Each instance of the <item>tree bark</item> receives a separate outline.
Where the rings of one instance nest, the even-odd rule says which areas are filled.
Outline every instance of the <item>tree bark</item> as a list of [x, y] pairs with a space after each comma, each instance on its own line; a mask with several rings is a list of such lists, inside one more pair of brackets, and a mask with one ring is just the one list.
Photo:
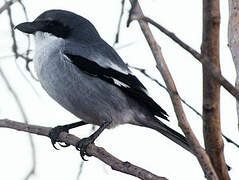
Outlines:
[[[235, 85], [238, 90], [239, 88], [239, 22], [239, 15], [238, 11], [239, 7], [239, 0], [229, 0], [229, 15], [228, 34], [228, 41], [229, 47], [231, 51], [233, 61], [235, 65], [236, 73], [236, 80]], [[239, 128], [239, 102], [237, 99], [237, 107], [238, 125], [238, 130]]]
[[203, 148], [201, 147], [188, 122], [182, 106], [180, 97], [177, 91], [176, 86], [162, 54], [160, 46], [157, 43], [149, 27], [147, 22], [143, 20], [144, 15], [139, 4], [137, 0], [130, 0], [132, 7], [130, 11], [129, 19], [127, 24], [129, 25], [129, 23], [133, 20], [138, 20], [138, 22], [143, 33], [151, 49], [151, 50], [156, 62], [158, 70], [159, 70], [164, 80], [169, 92], [170, 98], [171, 98], [178, 121], [178, 123], [184, 134], [191, 148], [198, 160], [204, 172], [205, 176], [208, 180], [218, 180], [218, 177], [207, 154]]
[[[203, 129], [205, 145], [205, 149], [209, 156], [216, 172], [220, 180], [230, 180], [225, 162], [223, 151], [223, 141], [221, 136], [220, 115], [220, 84], [216, 82], [214, 78], [210, 74], [209, 70], [203, 64]], [[220, 17], [219, 0], [203, 0], [203, 38], [201, 50], [202, 57], [208, 57], [213, 64], [217, 67], [220, 73], [219, 48], [219, 37], [220, 21]]]

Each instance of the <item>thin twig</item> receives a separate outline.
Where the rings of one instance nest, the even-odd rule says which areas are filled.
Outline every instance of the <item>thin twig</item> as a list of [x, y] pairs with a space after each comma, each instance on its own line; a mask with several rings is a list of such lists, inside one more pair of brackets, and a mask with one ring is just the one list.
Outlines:
[[239, 145], [226, 136], [223, 134], [222, 135], [226, 140], [228, 143], [232, 143], [234, 145], [239, 148]]
[[11, 34], [13, 42], [12, 46], [12, 50], [15, 55], [15, 59], [19, 58], [18, 57], [18, 49], [17, 45], [15, 32], [14, 29], [14, 25], [12, 17], [12, 13], [10, 8], [7, 8], [7, 11], [9, 19]]
[[133, 45], [134, 44], [136, 43], [134, 42], [130, 42], [126, 44], [121, 44], [121, 45], [116, 47], [115, 45], [114, 49], [117, 50], [124, 49], [125, 48]]
[[[161, 87], [167, 91], [168, 93], [168, 90], [166, 86], [165, 86], [156, 79], [151, 76], [147, 73], [145, 69], [136, 67], [131, 65], [127, 64], [128, 67], [139, 71], [140, 72], [148, 78], [156, 83]], [[193, 106], [186, 102], [186, 100], [184, 100], [184, 99], [180, 97], [181, 101], [196, 114], [202, 118], [202, 114], [193, 107]], [[234, 145], [238, 148], [239, 148], [239, 145], [234, 141], [233, 140], [222, 133], [222, 135], [228, 143], [232, 143]]]
[[[30, 40], [28, 37], [28, 45], [27, 56], [24, 56], [18, 53], [18, 49], [15, 32], [14, 30], [14, 26], [11, 9], [10, 6], [12, 4], [9, 4], [7, 8], [6, 7], [9, 19], [11, 34], [13, 42], [12, 49], [16, 60], [19, 56], [25, 59], [27, 63], [27, 67], [26, 65], [27, 68], [30, 61], [31, 61], [28, 57], [30, 44]], [[25, 123], [28, 123], [28, 120], [25, 112], [20, 100], [17, 95], [16, 93], [11, 86], [2, 70], [1, 69], [0, 73], [6, 84], [9, 90], [12, 94], [18, 106], [23, 118]], [[25, 177], [25, 180], [29, 179], [35, 172], [36, 161], [36, 157], [35, 146], [31, 134], [28, 134], [31, 148], [32, 152], [32, 167]], [[25, 6], [19, 1], [20, 5], [21, 4], [26, 17], [28, 19], [25, 8]]]
[[[217, 174], [216, 174], [214, 169], [208, 156], [204, 149], [202, 148], [192, 130], [189, 123], [188, 122], [182, 106], [181, 101], [176, 88], [175, 84], [171, 75], [169, 71], [166, 63], [164, 59], [161, 51], [161, 47], [159, 46], [155, 40], [151, 31], [146, 21], [142, 20], [141, 16], [142, 17], [144, 17], [144, 15], [138, 2], [137, 2], [133, 0], [130, 0], [131, 4], [137, 3], [134, 7], [134, 10], [132, 10], [133, 14], [133, 16], [137, 16], [138, 21], [141, 29], [150, 47], [156, 61], [157, 67], [161, 74], [169, 91], [169, 92], [174, 108], [178, 121], [180, 127], [185, 135], [188, 142], [191, 148], [198, 160], [204, 172], [206, 178], [210, 180], [218, 180]], [[130, 19], [129, 22], [131, 21]]]
[[[81, 175], [83, 171], [83, 168], [85, 163], [83, 162], [86, 162], [82, 160], [80, 163], [79, 169], [77, 175], [76, 180], [79, 180]], [[96, 126], [94, 125], [92, 125], [92, 127], [90, 131], [90, 134], [95, 131]]]
[[184, 49], [187, 51], [200, 62], [207, 68], [215, 80], [219, 83], [232, 95], [238, 100], [239, 100], [239, 90], [236, 89], [228, 80], [223, 77], [220, 71], [216, 68], [214, 64], [212, 64], [208, 58], [208, 57], [203, 56], [195, 50], [189, 46], [181, 40], [173, 33], [169, 31], [165, 28], [148, 17], [142, 16], [138, 19], [140, 19], [153, 25], [159, 29], [159, 30], [165, 34], [179, 45]]
[[[27, 64], [26, 68], [27, 67], [28, 67], [29, 62], [31, 61], [28, 57], [30, 45], [30, 40], [28, 36], [28, 48], [26, 56], [24, 56], [18, 53], [18, 49], [15, 32], [14, 29], [14, 25], [12, 17], [12, 14], [10, 6], [8, 6], [7, 11], [9, 19], [11, 34], [13, 42], [12, 49], [13, 52], [15, 56], [15, 60], [16, 59], [20, 56], [26, 60]], [[1, 69], [0, 73], [6, 84], [9, 90], [12, 94], [18, 106], [23, 118], [24, 122], [28, 124], [28, 120], [25, 112], [20, 100], [17, 95], [16, 93], [11, 86], [2, 70]], [[31, 134], [28, 134], [29, 139], [32, 152], [32, 166], [25, 178], [25, 180], [28, 180], [33, 174], [34, 176], [36, 165], [36, 156], [35, 145]], [[19, 1], [20, 5], [21, 4], [26, 17], [26, 19], [28, 19], [25, 8], [25, 6]], [[31, 84], [28, 80], [28, 82], [31, 86]], [[25, 77], [24, 74], [23, 77]]]
[[116, 37], [115, 35], [115, 40], [113, 44], [114, 47], [116, 43], [117, 44], [119, 42], [120, 28], [123, 16], [124, 12], [125, 0], [122, 0], [121, 3], [121, 11], [118, 23]]
[[[10, 25], [11, 34], [13, 42], [12, 49], [12, 50], [15, 55], [15, 59], [17, 59], [19, 57], [23, 58], [26, 62], [26, 69], [30, 74], [33, 78], [34, 79], [35, 79], [30, 70], [29, 63], [33, 61], [31, 60], [33, 59], [29, 58], [30, 46], [30, 36], [28, 33], [27, 37], [28, 41], [28, 45], [27, 48], [26, 53], [25, 55], [21, 54], [18, 52], [18, 48], [17, 44], [16, 37], [14, 29], [15, 26], [13, 22], [11, 9], [9, 5], [9, 7], [7, 9]], [[22, 0], [17, 0], [20, 4], [23, 10], [25, 17], [26, 21], [28, 21], [28, 17], [26, 9], [24, 5], [21, 1]]]
[[[17, 94], [13, 89], [7, 78], [1, 68], [0, 66], [0, 75], [4, 81], [9, 91], [12, 95], [13, 96], [20, 111], [22, 116], [25, 123], [28, 124], [28, 119], [23, 107], [23, 106]], [[36, 162], [36, 156], [35, 145], [31, 134], [29, 132], [28, 135], [30, 143], [32, 154], [32, 166], [30, 170], [27, 174], [25, 178], [25, 180], [29, 179], [35, 172]]]
[[[87, 148], [87, 154], [88, 154], [97, 158], [102, 161], [108, 165], [114, 170], [127, 174], [137, 177], [143, 180], [166, 180], [166, 178], [157, 176], [150, 172], [142, 168], [132, 164], [128, 162], [124, 162], [115, 157], [106, 151], [104, 148], [95, 146], [94, 144], [90, 144]], [[45, 127], [41, 126], [31, 125], [25, 123], [21, 123], [16, 121], [12, 121], [7, 119], [0, 119], [0, 127], [14, 129], [19, 131], [23, 131], [47, 137], [49, 137], [49, 133], [51, 129], [50, 127]], [[70, 145], [77, 146], [77, 144], [80, 140], [81, 139], [71, 134], [65, 132], [61, 132], [59, 136], [60, 141]]]
[[78, 174], [77, 172], [76, 180], [79, 180], [82, 174], [84, 165], [85, 163], [84, 162], [86, 161], [81, 160], [79, 167]]
[[[27, 42], [28, 40], [27, 45], [26, 55], [27, 56], [23, 57], [26, 61], [26, 68], [29, 73], [32, 74], [29, 67], [29, 63], [33, 60], [29, 58], [30, 48], [31, 45], [30, 36], [31, 35], [27, 34]], [[28, 21], [29, 21], [28, 14], [26, 10], [26, 8], [22, 1], [23, 0], [18, 0], [18, 1], [21, 6], [25, 16], [25, 20]]]
[[[136, 12], [137, 13], [137, 12], [134, 11], [136, 6], [138, 2], [138, 0], [134, 0], [130, 1], [131, 3], [131, 8], [130, 8], [128, 17], [129, 17], [127, 21], [127, 22], [126, 26], [129, 27], [129, 26], [132, 21], [137, 19]], [[139, 15], [138, 13], [137, 16], [138, 15]]]
[[[17, 40], [16, 42], [16, 37], [14, 29], [15, 25], [14, 27], [12, 16], [11, 9], [10, 6], [7, 10], [10, 24], [10, 27], [12, 39], [13, 41], [12, 50], [15, 56], [15, 61], [19, 57], [23, 58], [26, 62], [26, 70], [29, 72], [33, 79], [37, 80], [34, 76], [30, 70], [29, 63], [33, 61], [31, 60], [33, 59], [29, 58], [30, 46], [30, 37], [29, 35], [27, 36], [28, 40], [28, 45], [27, 49], [24, 54], [20, 54], [18, 51]], [[36, 94], [37, 95], [38, 95], [37, 91], [34, 88], [30, 82], [21, 71], [18, 65], [17, 66], [17, 67], [19, 71], [24, 78], [34, 91]], [[26, 20], [28, 20], [28, 16], [24, 4], [19, 0], [18, 1], [21, 5], [23, 9], [25, 16]]]
[[11, 0], [6, 2], [5, 3], [0, 9], [0, 14], [4, 11], [6, 10], [18, 0]]
[[[151, 76], [147, 73], [145, 69], [140, 68], [133, 66], [127, 64], [130, 68], [138, 70], [140, 72], [148, 78], [156, 83], [161, 87], [167, 91], [168, 92], [169, 92], [166, 86], [165, 86], [156, 79]], [[194, 112], [199, 116], [202, 117], [201, 113], [200, 113], [193, 107], [189, 104], [182, 98], [180, 96], [181, 101], [187, 106]]]

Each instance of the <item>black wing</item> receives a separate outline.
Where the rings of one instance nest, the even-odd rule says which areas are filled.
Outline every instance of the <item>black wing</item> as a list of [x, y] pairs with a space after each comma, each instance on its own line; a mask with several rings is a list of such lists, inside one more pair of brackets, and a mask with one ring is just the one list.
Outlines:
[[116, 70], [112, 68], [108, 68], [102, 67], [95, 62], [87, 59], [81, 56], [68, 54], [66, 53], [67, 58], [82, 71], [90, 75], [95, 76], [121, 89], [121, 90], [140, 104], [144, 106], [153, 114], [164, 119], [168, 120], [166, 111], [161, 108], [154, 100], [147, 95], [147, 91], [145, 87], [143, 85], [134, 75], [130, 74], [125, 74]]

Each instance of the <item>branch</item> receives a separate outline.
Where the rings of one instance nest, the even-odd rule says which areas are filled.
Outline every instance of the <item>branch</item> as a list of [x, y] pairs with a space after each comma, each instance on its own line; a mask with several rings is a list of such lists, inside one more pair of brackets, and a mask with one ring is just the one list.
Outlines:
[[[118, 159], [106, 151], [104, 148], [95, 146], [94, 144], [90, 144], [87, 148], [87, 154], [88, 154], [97, 158], [102, 161], [108, 165], [114, 170], [127, 174], [137, 177], [143, 180], [167, 180], [166, 178], [157, 176], [146, 170], [142, 168], [132, 164], [126, 161], [124, 162]], [[0, 127], [5, 128], [15, 129], [15, 130], [27, 132], [47, 137], [49, 137], [49, 133], [51, 129], [50, 127], [47, 127], [32, 125], [27, 124], [9, 120], [7, 119], [0, 119]], [[71, 134], [65, 132], [61, 132], [59, 136], [60, 141], [74, 146], [81, 140], [77, 137]]]
[[222, 135], [228, 143], [232, 143], [234, 145], [238, 148], [239, 148], [239, 145], [229, 138], [223, 134]]
[[[207, 65], [203, 63], [203, 132], [205, 145], [205, 149], [208, 154], [210, 158], [214, 168], [220, 180], [228, 180], [230, 179], [225, 161], [223, 149], [224, 146], [221, 134], [220, 109], [220, 84], [212, 77], [210, 73], [211, 69], [208, 69]], [[219, 47], [220, 35], [219, 37], [220, 27], [220, 11], [219, 0], [203, 0], [203, 36], [201, 48], [201, 53], [202, 57], [208, 57], [212, 65], [213, 63], [218, 72], [220, 72], [220, 60], [219, 56], [220, 52]]]
[[[238, 25], [239, 19], [238, 9], [239, 7], [239, 0], [229, 0], [229, 14], [228, 33], [228, 43], [232, 56], [233, 61], [235, 66], [236, 72], [236, 80], [235, 85], [238, 90], [239, 88], [239, 23]], [[237, 109], [238, 127], [238, 131], [239, 129], [239, 100], [237, 100]]]
[[[140, 72], [145, 76], [150, 79], [150, 80], [155, 82], [156, 83], [161, 87], [167, 91], [169, 94], [169, 91], [168, 91], [167, 87], [162, 84], [156, 79], [152, 77], [147, 73], [146, 74], [146, 70], [144, 69], [129, 65], [128, 63], [127, 65], [128, 67], [139, 71]], [[180, 96], [180, 99], [182, 102], [183, 103], [195, 113], [202, 118], [202, 114], [201, 114], [193, 107], [189, 104]]]
[[18, 48], [17, 44], [16, 37], [14, 29], [14, 24], [13, 22], [11, 8], [9, 7], [8, 6], [7, 11], [9, 19], [11, 34], [13, 42], [12, 46], [12, 50], [15, 55], [15, 59], [19, 58], [18, 57]]
[[[161, 87], [167, 91], [168, 92], [169, 92], [167, 88], [167, 86], [166, 88], [163, 84], [162, 85], [159, 81], [148, 74], [145, 69], [140, 68], [127, 64], [128, 67], [139, 71], [140, 72], [145, 76], [156, 83]], [[181, 96], [180, 98], [181, 100], [183, 104], [184, 104], [196, 114], [202, 118], [203, 117], [201, 113], [194, 108], [193, 106], [186, 102], [186, 100], [184, 100]], [[222, 132], [222, 135], [228, 143], [230, 143], [234, 145], [238, 148], [239, 148], [239, 145], [230, 138], [225, 135]], [[229, 165], [228, 168], [229, 169], [230, 169]]]
[[[76, 180], [79, 180], [83, 171], [83, 169], [85, 162], [84, 160], [81, 160], [78, 172], [76, 178]], [[93, 125], [92, 126], [90, 133], [91, 134], [95, 131], [96, 127], [97, 126]]]
[[116, 43], [117, 44], [119, 42], [119, 38], [120, 30], [121, 22], [123, 17], [125, 2], [125, 0], [122, 0], [121, 3], [121, 11], [118, 23], [116, 37], [115, 36], [115, 41], [114, 41], [113, 45], [114, 47]]
[[214, 180], [218, 180], [218, 178], [207, 154], [203, 148], [201, 147], [192, 130], [188, 122], [182, 106], [181, 101], [179, 96], [175, 85], [171, 75], [165, 62], [160, 47], [155, 40], [150, 29], [148, 25], [145, 21], [141, 19], [144, 15], [142, 11], [138, 2], [139, 1], [130, 0], [131, 3], [134, 8], [131, 11], [130, 15], [134, 18], [136, 17], [139, 23], [141, 29], [150, 47], [153, 54], [159, 70], [164, 80], [169, 91], [169, 92], [174, 108], [179, 124], [180, 127], [185, 135], [188, 142], [190, 146], [198, 160], [202, 168], [207, 179]]
[[[33, 61], [31, 60], [33, 59], [29, 58], [30, 48], [30, 36], [31, 35], [27, 34], [28, 46], [25, 55], [21, 54], [18, 52], [18, 48], [16, 39], [16, 35], [14, 29], [15, 26], [14, 25], [10, 5], [6, 6], [6, 7], [9, 19], [11, 34], [13, 42], [12, 46], [12, 50], [15, 56], [15, 60], [16, 59], [19, 57], [23, 58], [26, 62], [26, 68], [27, 70], [34, 79], [35, 79], [30, 70], [29, 63]], [[26, 9], [24, 4], [23, 4], [21, 0], [17, 0], [15, 1], [8, 1], [9, 3], [12, 2], [12, 3], [18, 1], [22, 8], [25, 16], [25, 18], [28, 22], [28, 17]]]
[[[16, 35], [14, 29], [15, 26], [14, 25], [13, 21], [12, 14], [10, 6], [7, 8], [8, 18], [9, 16], [10, 29], [13, 42], [12, 46], [12, 50], [14, 54], [16, 61], [18, 57], [20, 57], [26, 61], [26, 69], [30, 74], [32, 77], [32, 78], [36, 80], [36, 79], [32, 73], [29, 66], [30, 62], [32, 62], [32, 60], [33, 59], [29, 58], [30, 48], [30, 37], [28, 33], [27, 37], [28, 41], [28, 45], [27, 49], [24, 54], [20, 54], [18, 51], [18, 48], [16, 39]], [[34, 91], [37, 94], [36, 90], [34, 88], [30, 82], [22, 72], [17, 64], [17, 67], [19, 71], [24, 78]], [[28, 17], [25, 6], [24, 5], [21, 1], [22, 0], [18, 0], [23, 10], [26, 20], [28, 20]]]
[[[9, 91], [12, 95], [13, 96], [18, 107], [20, 111], [22, 117], [25, 123], [28, 124], [28, 119], [23, 107], [23, 106], [17, 94], [12, 87], [0, 66], [0, 75], [3, 79]], [[31, 177], [30, 176], [34, 175], [36, 166], [36, 156], [35, 145], [31, 134], [29, 133], [28, 132], [29, 142], [30, 140], [30, 145], [32, 153], [31, 152], [32, 158], [32, 166], [28, 173], [27, 174], [25, 178], [25, 180], [27, 180]]]
[[19, 0], [12, 0], [5, 2], [5, 3], [0, 9], [0, 14], [7, 9], [13, 4], [17, 1]]
[[220, 84], [233, 96], [238, 100], [239, 100], [239, 90], [236, 89], [228, 80], [223, 77], [221, 73], [214, 64], [211, 63], [208, 57], [204, 56], [204, 57], [199, 53], [195, 50], [185, 43], [180, 39], [173, 33], [168, 30], [148, 17], [143, 16], [139, 19], [141, 19], [151, 24], [157, 28], [162, 32], [165, 34], [179, 45], [184, 49], [187, 51], [208, 69], [210, 74], [216, 81]]

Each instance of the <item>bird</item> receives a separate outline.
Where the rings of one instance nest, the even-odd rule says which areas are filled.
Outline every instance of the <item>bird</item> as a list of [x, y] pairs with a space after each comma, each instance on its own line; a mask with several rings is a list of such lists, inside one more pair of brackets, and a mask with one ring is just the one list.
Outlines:
[[54, 127], [50, 133], [51, 142], [55, 148], [55, 143], [59, 142], [59, 134], [63, 131], [68, 132], [70, 129], [87, 124], [92, 124], [100, 127], [90, 136], [82, 139], [77, 143], [76, 147], [80, 152], [82, 159], [85, 160], [84, 156], [90, 156], [87, 152], [87, 148], [89, 144], [94, 143], [95, 139], [106, 129], [112, 128], [122, 124], [130, 124], [154, 129], [185, 149], [191, 152], [188, 142], [184, 136], [166, 125], [162, 120], [168, 120], [168, 113], [150, 97], [146, 88], [132, 72], [117, 53], [107, 42], [103, 40], [94, 26], [89, 20], [79, 15], [69, 11], [58, 9], [46, 10], [41, 14], [32, 22], [26, 22], [18, 24], [15, 28], [25, 33], [34, 35], [35, 43], [35, 53], [33, 58], [34, 68], [41, 85], [48, 95], [67, 110], [80, 119], [78, 122]]

